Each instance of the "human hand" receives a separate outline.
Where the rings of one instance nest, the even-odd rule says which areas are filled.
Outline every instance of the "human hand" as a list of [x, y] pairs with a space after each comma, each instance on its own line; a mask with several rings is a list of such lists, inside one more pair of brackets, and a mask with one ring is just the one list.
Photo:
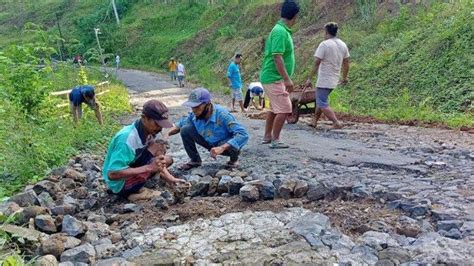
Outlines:
[[284, 84], [286, 89], [288, 93], [291, 93], [294, 89], [294, 85], [292, 80], [290, 79], [286, 80], [285, 79]]
[[222, 154], [225, 150], [225, 148], [221, 146], [217, 146], [219, 147], [215, 147], [210, 150], [211, 156], [212, 158], [216, 159], [217, 156]]

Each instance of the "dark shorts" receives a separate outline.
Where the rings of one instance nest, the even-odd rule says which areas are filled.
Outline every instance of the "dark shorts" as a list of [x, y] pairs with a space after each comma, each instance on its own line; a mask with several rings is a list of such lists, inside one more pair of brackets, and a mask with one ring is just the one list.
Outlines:
[[[145, 184], [147, 180], [150, 176], [150, 174], [141, 174], [143, 175], [138, 175], [129, 178], [125, 180], [124, 186], [118, 194], [122, 196], [127, 197], [131, 194], [137, 193]], [[145, 147], [142, 151], [140, 151], [134, 162], [130, 164], [130, 167], [138, 167], [146, 165], [151, 163], [153, 159], [153, 156]]]
[[319, 86], [316, 90], [316, 106], [319, 108], [325, 108], [329, 107], [329, 103], [328, 98], [331, 93], [333, 89], [327, 88], [319, 88]]

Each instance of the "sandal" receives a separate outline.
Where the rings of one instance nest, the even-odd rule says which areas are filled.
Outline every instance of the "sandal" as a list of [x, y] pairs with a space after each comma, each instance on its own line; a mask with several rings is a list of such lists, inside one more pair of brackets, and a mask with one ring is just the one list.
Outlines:
[[178, 167], [179, 170], [187, 171], [193, 168], [199, 167], [203, 164], [199, 162], [188, 162], [183, 164]]
[[289, 148], [289, 145], [288, 145], [281, 141], [273, 141], [271, 144], [270, 148], [273, 149], [284, 149]]
[[271, 139], [267, 140], [264, 139], [261, 143], [262, 144], [270, 144], [272, 142]]

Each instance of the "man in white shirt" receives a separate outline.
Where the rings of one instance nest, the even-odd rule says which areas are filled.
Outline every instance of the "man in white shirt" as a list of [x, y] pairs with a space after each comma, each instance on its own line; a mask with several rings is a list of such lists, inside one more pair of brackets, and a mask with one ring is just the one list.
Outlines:
[[[253, 105], [257, 110], [263, 110], [264, 106], [264, 91], [263, 86], [261, 82], [251, 82], [248, 87], [247, 90], [245, 97], [244, 103], [244, 107], [248, 112], [248, 110], [250, 102], [251, 100]], [[256, 102], [255, 100], [258, 96], [258, 101]]]
[[177, 72], [177, 76], [179, 84], [180, 87], [184, 87], [184, 78], [186, 73], [184, 65], [179, 61], [178, 60]]
[[119, 69], [120, 61], [120, 57], [117, 53], [115, 58], [116, 64], [116, 69]]
[[[330, 22], [324, 25], [325, 33], [325, 41], [321, 42], [314, 55], [315, 57], [315, 64], [306, 83], [307, 86], [311, 85], [311, 80], [315, 73], [318, 72], [318, 78], [316, 86], [316, 108], [312, 126], [316, 127], [318, 121], [322, 113], [333, 122], [333, 128], [341, 128], [342, 124], [338, 121], [336, 116], [332, 109], [329, 106], [328, 97], [332, 90], [336, 88], [338, 84], [344, 85], [348, 83], [349, 61], [349, 51], [346, 44], [343, 41], [336, 37], [338, 29], [338, 25], [334, 22]], [[341, 66], [342, 68], [342, 79], [340, 80], [340, 76]]]

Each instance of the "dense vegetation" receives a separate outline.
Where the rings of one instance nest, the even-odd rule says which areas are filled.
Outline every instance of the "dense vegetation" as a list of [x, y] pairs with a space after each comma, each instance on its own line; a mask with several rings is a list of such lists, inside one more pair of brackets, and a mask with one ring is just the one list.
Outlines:
[[[312, 65], [314, 49], [323, 38], [322, 25], [328, 21], [338, 21], [341, 27], [340, 36], [350, 47], [352, 59], [352, 69], [350, 75], [350, 84], [333, 94], [332, 101], [339, 111], [361, 115], [370, 115], [387, 120], [419, 120], [431, 122], [437, 121], [456, 127], [474, 125], [473, 112], [472, 66], [473, 34], [470, 0], [448, 2], [431, 0], [415, 5], [401, 3], [395, 0], [375, 1], [360, 0], [339, 2], [308, 0], [300, 1], [302, 8], [298, 23], [293, 32], [297, 51], [297, 71], [295, 79], [298, 83], [303, 82]], [[29, 20], [49, 27], [50, 31], [57, 33], [55, 9], [58, 15], [66, 43], [65, 54], [71, 56], [77, 53], [88, 55], [92, 60], [97, 53], [93, 27], [101, 27], [100, 42], [106, 54], [120, 53], [124, 64], [133, 67], [160, 70], [164, 70], [169, 58], [173, 56], [181, 58], [187, 66], [192, 79], [213, 89], [225, 89], [225, 69], [233, 53], [237, 51], [244, 53], [243, 71], [245, 82], [257, 80], [262, 56], [262, 46], [268, 33], [278, 18], [280, 1], [272, 0], [246, 1], [229, 0], [213, 1], [135, 1], [117, 0], [118, 12], [121, 19], [121, 26], [116, 24], [109, 1], [44, 0], [27, 3], [0, 4], [0, 23], [4, 25], [2, 30], [8, 37], [3, 42], [28, 39], [28, 35], [17, 37], [14, 33], [14, 29]]]
[[9, 46], [0, 52], [0, 156], [0, 177], [2, 181], [0, 188], [0, 198], [7, 196], [18, 190], [26, 184], [35, 182], [42, 178], [49, 169], [65, 164], [70, 157], [82, 150], [92, 149], [96, 152], [103, 151], [110, 138], [118, 128], [118, 123], [111, 118], [129, 111], [128, 95], [124, 87], [118, 84], [113, 84], [108, 87], [108, 93], [98, 96], [98, 101], [102, 104], [106, 119], [104, 126], [99, 127], [92, 112], [84, 107], [85, 117], [79, 125], [74, 125], [69, 114], [67, 99], [49, 95], [54, 91], [69, 89], [79, 84], [96, 84], [104, 79], [103, 73], [93, 69], [80, 68], [69, 63], [60, 63], [49, 60], [58, 52], [49, 45], [57, 38], [42, 31], [40, 27], [30, 24], [24, 30], [30, 34], [30, 41]]

